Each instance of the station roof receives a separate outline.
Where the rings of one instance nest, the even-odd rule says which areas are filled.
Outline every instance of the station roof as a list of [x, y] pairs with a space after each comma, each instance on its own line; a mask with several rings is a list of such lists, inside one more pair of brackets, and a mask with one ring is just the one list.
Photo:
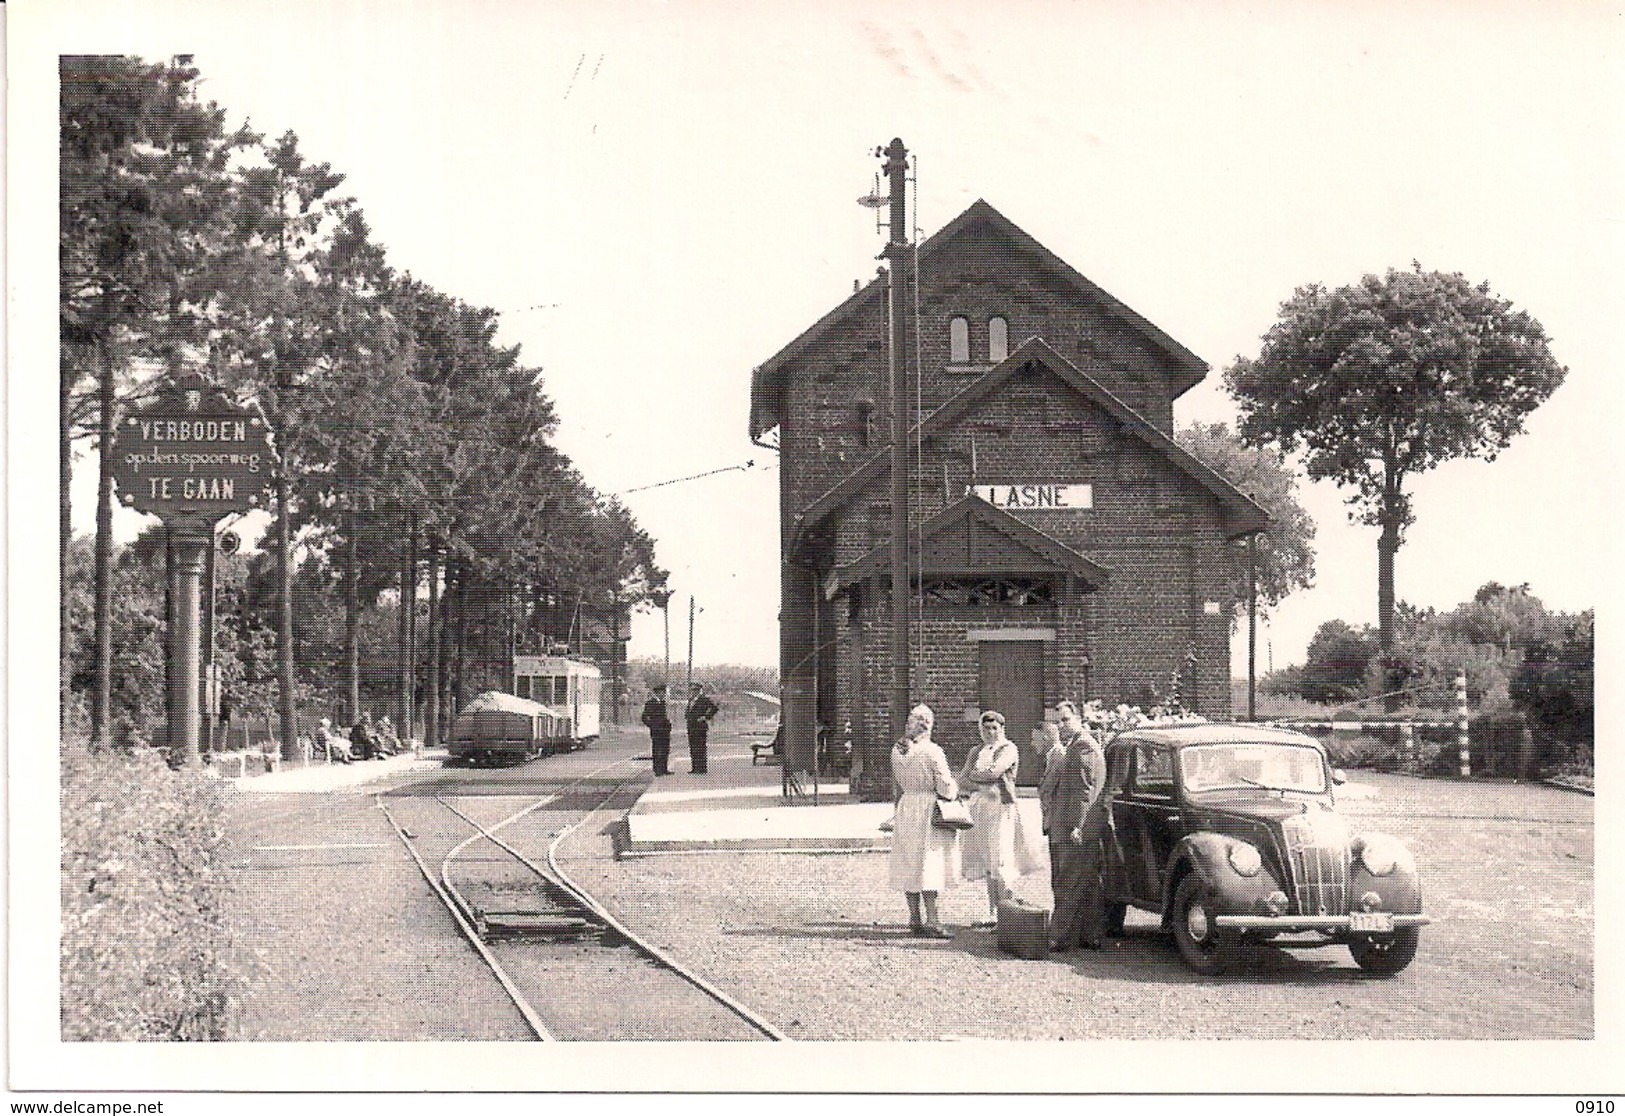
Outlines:
[[[1088, 279], [985, 201], [980, 199], [919, 246], [919, 270], [923, 275], [964, 230], [979, 224], [993, 228], [1014, 246], [1032, 255], [1089, 301], [1120, 320], [1156, 350], [1164, 354], [1176, 370], [1170, 398], [1176, 398], [1205, 378], [1209, 365], [1148, 320]], [[866, 308], [880, 309], [884, 298], [884, 283], [878, 278], [859, 289], [752, 372], [750, 434], [753, 440], [780, 423], [787, 367], [832, 328]]]
[[[1029, 365], [1041, 366], [1107, 412], [1123, 430], [1135, 436], [1208, 491], [1222, 504], [1227, 537], [1238, 538], [1267, 528], [1270, 516], [1260, 505], [1190, 453], [1038, 337], [1020, 344], [1007, 358], [921, 420], [908, 435], [909, 443], [947, 430], [967, 416], [975, 405], [989, 396]], [[828, 492], [816, 499], [796, 517], [798, 533], [818, 523], [828, 514], [879, 481], [889, 465], [889, 449], [882, 449]]]

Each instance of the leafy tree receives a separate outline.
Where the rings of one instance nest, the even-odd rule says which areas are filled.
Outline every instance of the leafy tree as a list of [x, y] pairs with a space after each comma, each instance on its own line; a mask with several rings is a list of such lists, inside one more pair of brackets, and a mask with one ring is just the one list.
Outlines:
[[1476, 592], [1473, 600], [1460, 605], [1451, 615], [1453, 630], [1470, 643], [1496, 645], [1508, 654], [1557, 635], [1552, 616], [1541, 601], [1531, 593], [1529, 583], [1509, 588], [1489, 581]]
[[1590, 747], [1594, 738], [1595, 671], [1594, 664], [1594, 612], [1589, 610], [1568, 620], [1561, 634], [1548, 641], [1538, 641], [1529, 648], [1524, 661], [1509, 689], [1513, 702], [1531, 714], [1539, 724], [1569, 741]]
[[1258, 606], [1266, 613], [1293, 591], [1313, 584], [1315, 524], [1297, 500], [1296, 480], [1277, 452], [1246, 444], [1223, 423], [1205, 424], [1198, 422], [1177, 431], [1176, 442], [1263, 507], [1271, 517], [1270, 527], [1257, 538], [1253, 555], [1256, 583], [1249, 577], [1248, 541], [1243, 540], [1230, 547], [1236, 608], [1232, 616], [1232, 628], [1245, 613], [1251, 584], [1256, 584]]
[[71, 522], [69, 491], [74, 439], [93, 420], [100, 465], [96, 527], [94, 629], [98, 656], [92, 714], [92, 743], [104, 742], [111, 714], [112, 509], [111, 441], [120, 397], [129, 395], [140, 370], [163, 360], [186, 330], [190, 313], [184, 293], [190, 275], [199, 270], [217, 231], [215, 220], [229, 159], [240, 138], [224, 135], [222, 109], [197, 101], [193, 87], [198, 72], [186, 65], [151, 65], [133, 57], [65, 55], [60, 61], [59, 331], [61, 340], [60, 447], [60, 560], [66, 576]]
[[1283, 305], [1255, 360], [1239, 356], [1224, 377], [1241, 410], [1240, 436], [1250, 445], [1276, 445], [1289, 454], [1301, 451], [1309, 476], [1353, 489], [1351, 519], [1380, 528], [1378, 574], [1379, 644], [1388, 653], [1394, 642], [1394, 561], [1413, 513], [1405, 481], [1447, 460], [1467, 456], [1492, 460], [1523, 428], [1524, 419], [1561, 384], [1567, 372], [1552, 356], [1541, 323], [1491, 293], [1488, 284], [1472, 285], [1460, 275], [1424, 271], [1416, 264], [1411, 272], [1394, 271], [1331, 291], [1317, 284], [1299, 288]]
[[263, 401], [277, 438], [280, 462], [276, 472], [276, 531], [274, 547], [280, 563], [277, 629], [279, 646], [280, 732], [284, 754], [292, 755], [296, 733], [296, 676], [293, 607], [294, 478], [312, 452], [310, 401], [301, 392], [322, 351], [321, 319], [315, 308], [314, 262], [333, 226], [350, 210], [350, 200], [333, 194], [344, 178], [327, 164], [308, 163], [299, 148], [297, 136], [290, 130], [269, 144], [258, 135], [259, 159], [237, 170], [230, 208], [232, 238], [215, 256], [207, 340], [218, 378]]
[[1377, 654], [1377, 644], [1368, 627], [1357, 629], [1340, 620], [1331, 620], [1320, 625], [1310, 642], [1302, 672], [1302, 696], [1309, 700], [1326, 703], [1348, 701], [1359, 696], [1364, 691], [1366, 670]]

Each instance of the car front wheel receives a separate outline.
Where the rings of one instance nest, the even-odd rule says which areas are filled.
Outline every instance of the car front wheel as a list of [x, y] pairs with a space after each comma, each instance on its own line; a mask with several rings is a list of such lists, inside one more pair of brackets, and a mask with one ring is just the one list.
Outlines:
[[1228, 950], [1214, 922], [1215, 911], [1210, 890], [1200, 876], [1193, 872], [1181, 881], [1176, 890], [1172, 909], [1172, 927], [1176, 945], [1183, 961], [1196, 972], [1206, 976], [1217, 975], [1224, 970], [1228, 957]]
[[1349, 946], [1352, 957], [1362, 970], [1380, 976], [1392, 976], [1404, 970], [1414, 958], [1418, 947], [1420, 930], [1416, 927], [1403, 927], [1395, 930], [1391, 935], [1375, 935], [1350, 941]]

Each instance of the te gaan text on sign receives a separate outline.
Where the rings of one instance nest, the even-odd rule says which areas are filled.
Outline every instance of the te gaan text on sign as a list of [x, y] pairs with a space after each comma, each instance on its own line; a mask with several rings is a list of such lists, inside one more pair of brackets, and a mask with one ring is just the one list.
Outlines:
[[127, 416], [117, 425], [114, 444], [114, 478], [121, 503], [139, 511], [164, 517], [183, 516], [212, 519], [266, 505], [276, 463], [274, 441], [265, 418], [254, 404], [239, 403], [196, 376], [183, 378], [148, 405]]
[[991, 505], [1006, 510], [1087, 510], [1092, 508], [1092, 484], [1020, 483], [1000, 483], [996, 484], [978, 484], [967, 487], [967, 494], [974, 494]]

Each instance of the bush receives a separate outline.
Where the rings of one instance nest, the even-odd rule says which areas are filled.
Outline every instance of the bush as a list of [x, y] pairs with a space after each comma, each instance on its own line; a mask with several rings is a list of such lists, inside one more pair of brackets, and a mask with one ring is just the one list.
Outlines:
[[[1341, 768], [1391, 771], [1400, 769], [1403, 761], [1395, 741], [1383, 738], [1389, 735], [1377, 736], [1361, 732], [1331, 731], [1321, 735], [1332, 765]], [[1397, 739], [1397, 732], [1392, 735]]]
[[154, 751], [88, 753], [75, 750], [62, 758], [61, 1023], [64, 1041], [213, 1040], [228, 1039], [233, 1012], [248, 983], [230, 960], [224, 901], [230, 885], [221, 799], [216, 781], [195, 770], [173, 771]]

